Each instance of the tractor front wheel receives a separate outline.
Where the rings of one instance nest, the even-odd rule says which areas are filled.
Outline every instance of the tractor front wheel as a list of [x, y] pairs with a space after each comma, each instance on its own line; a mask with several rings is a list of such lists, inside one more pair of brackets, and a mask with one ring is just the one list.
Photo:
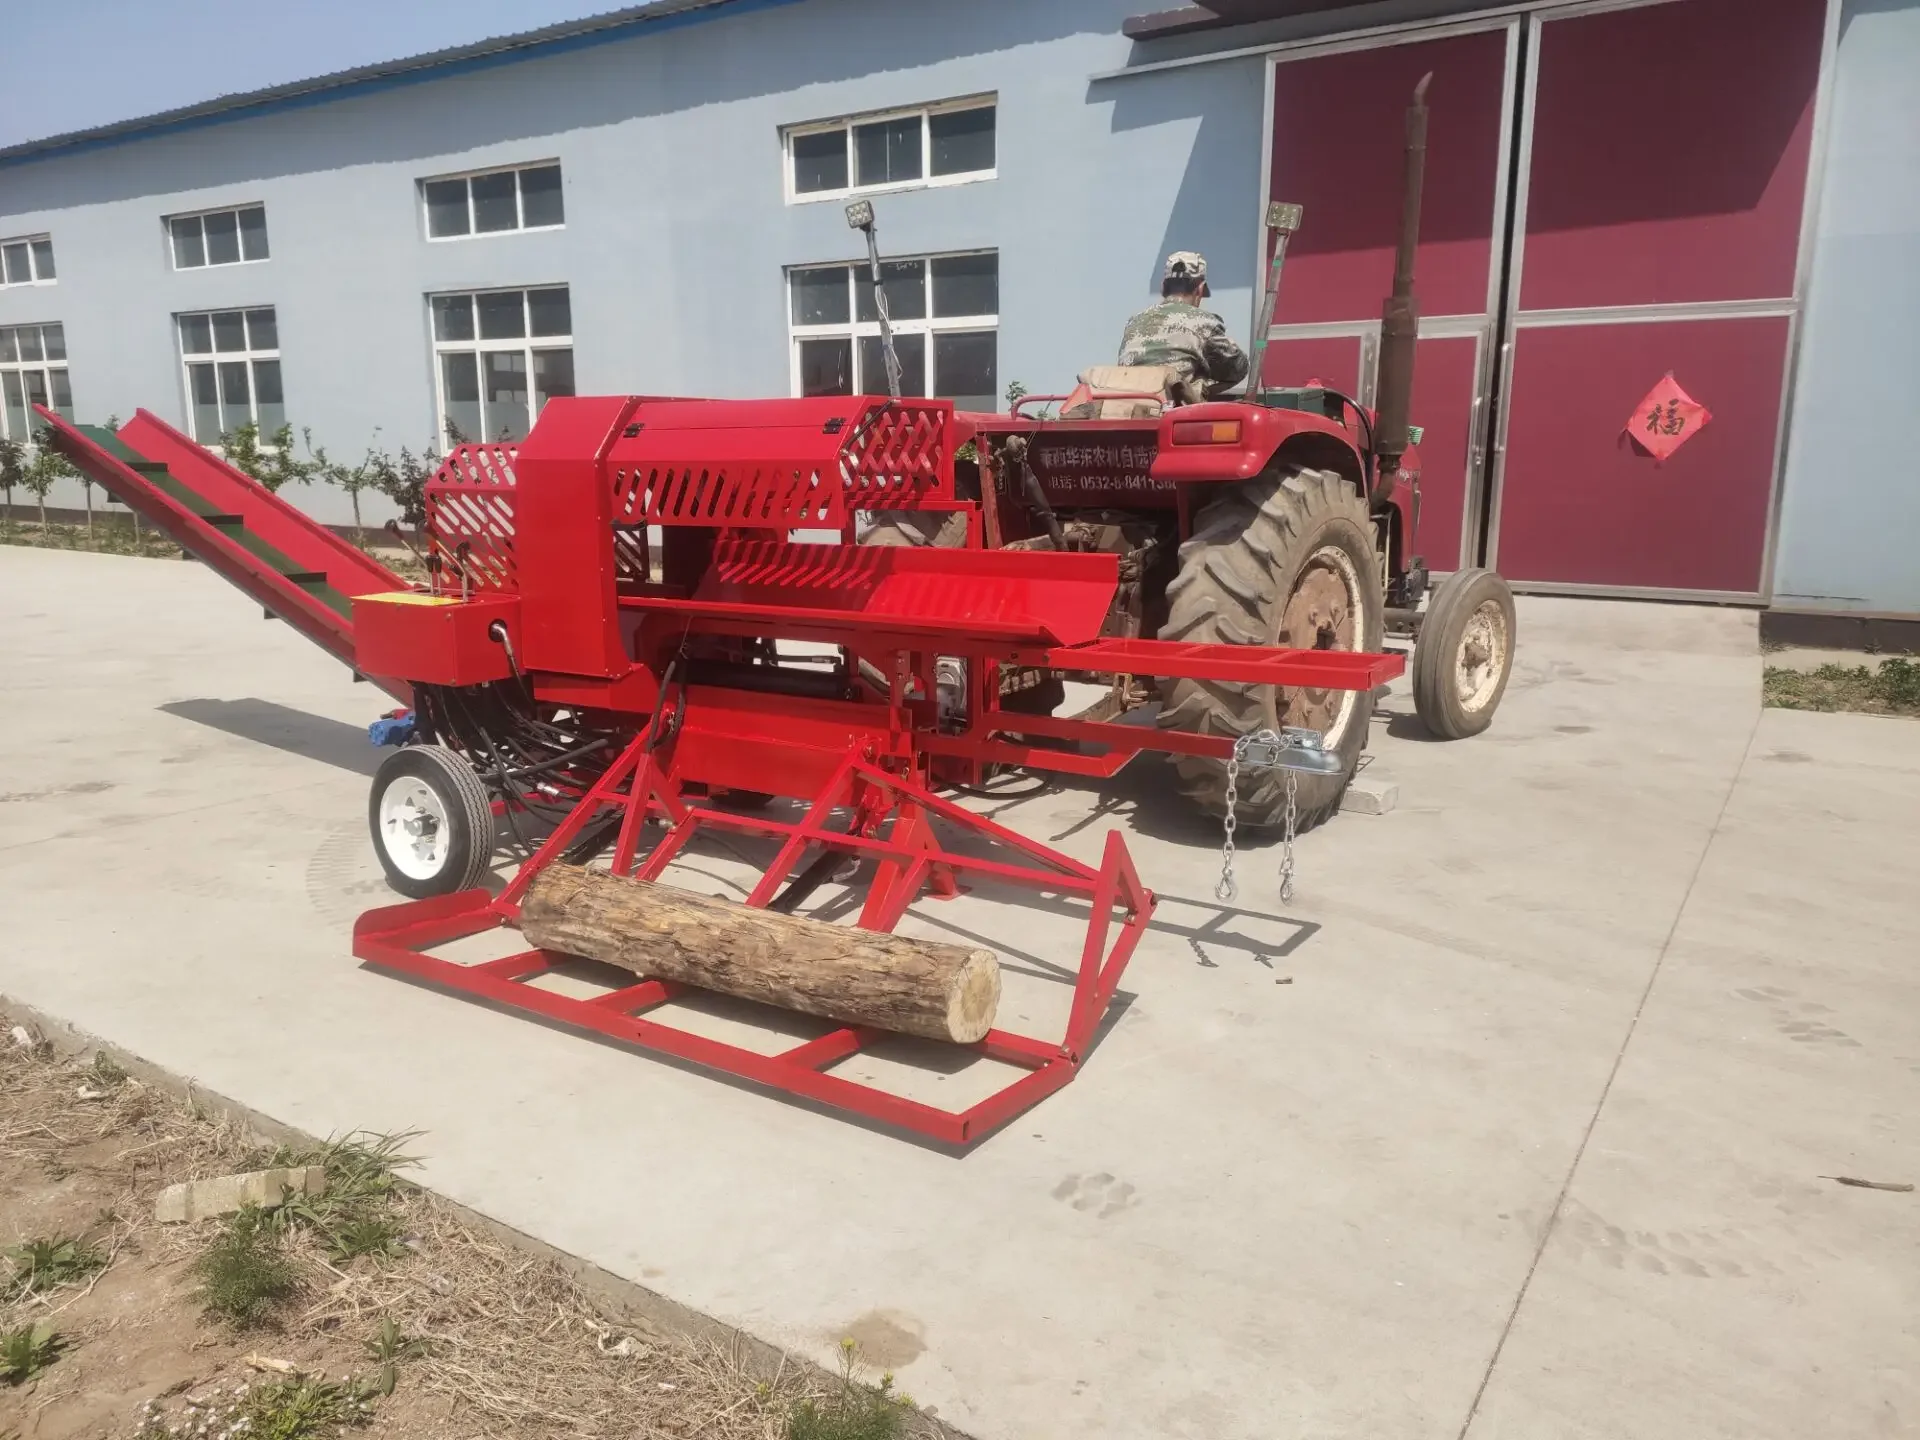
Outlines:
[[1415, 646], [1411, 677], [1416, 713], [1427, 730], [1438, 738], [1450, 740], [1476, 735], [1488, 728], [1506, 687], [1512, 664], [1516, 625], [1513, 595], [1504, 579], [1492, 571], [1476, 568], [1455, 572], [1437, 588], [1430, 600]]
[[[1382, 644], [1383, 604], [1373, 526], [1365, 499], [1339, 473], [1286, 466], [1221, 492], [1198, 512], [1191, 538], [1180, 548], [1178, 574], [1168, 586], [1169, 617], [1160, 638], [1190, 643], [1261, 645], [1376, 652]], [[1272, 687], [1190, 679], [1162, 680], [1162, 727], [1236, 738], [1262, 729], [1295, 726], [1318, 730], [1343, 763], [1338, 775], [1297, 774], [1297, 826], [1303, 831], [1335, 814], [1365, 745], [1373, 704], [1371, 692]], [[1235, 813], [1242, 824], [1265, 827], [1284, 823], [1286, 771], [1241, 771]], [[1227, 779], [1225, 762], [1181, 755], [1173, 761], [1182, 790], [1211, 815], [1225, 815]]]

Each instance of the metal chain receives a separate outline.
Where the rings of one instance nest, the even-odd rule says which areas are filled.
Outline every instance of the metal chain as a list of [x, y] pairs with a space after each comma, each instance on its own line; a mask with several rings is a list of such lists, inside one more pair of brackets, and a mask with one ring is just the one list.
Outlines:
[[1297, 822], [1297, 773], [1288, 768], [1285, 779], [1286, 795], [1282, 861], [1280, 871], [1280, 898], [1283, 903], [1290, 903], [1294, 895], [1294, 871], [1295, 867], [1294, 846]]
[[1222, 871], [1214, 892], [1217, 900], [1229, 903], [1238, 897], [1234, 871], [1236, 846], [1238, 779], [1242, 763], [1251, 747], [1258, 747], [1269, 764], [1280, 763], [1285, 770], [1285, 804], [1282, 857], [1280, 869], [1280, 900], [1288, 904], [1294, 897], [1295, 856], [1294, 845], [1297, 834], [1297, 770], [1282, 761], [1288, 749], [1305, 749], [1301, 737], [1311, 736], [1311, 746], [1317, 753], [1320, 739], [1311, 732], [1289, 731], [1285, 738], [1268, 729], [1237, 738], [1227, 763]]
[[1216, 898], [1223, 902], [1232, 902], [1237, 896], [1237, 887], [1233, 872], [1235, 849], [1235, 831], [1237, 827], [1237, 780], [1242, 758], [1252, 736], [1243, 736], [1237, 740], [1227, 765], [1227, 779], [1225, 795], [1224, 837], [1221, 876], [1215, 890]]

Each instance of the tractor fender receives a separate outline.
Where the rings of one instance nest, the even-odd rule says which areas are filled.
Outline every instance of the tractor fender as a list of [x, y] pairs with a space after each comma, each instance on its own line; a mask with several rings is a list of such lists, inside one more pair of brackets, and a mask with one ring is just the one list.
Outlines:
[[1333, 469], [1358, 483], [1362, 473], [1361, 459], [1350, 432], [1330, 419], [1306, 412], [1228, 401], [1220, 401], [1171, 408], [1162, 415], [1151, 476], [1157, 481], [1185, 484], [1247, 481], [1262, 473], [1287, 447], [1288, 460], [1296, 452], [1311, 457], [1312, 468]]
[[[1309, 412], [1229, 402], [1213, 402], [1170, 409], [1162, 418], [1152, 478], [1182, 489], [1180, 509], [1185, 518], [1201, 503], [1201, 493], [1215, 484], [1245, 482], [1273, 468], [1331, 471], [1344, 477], [1359, 493], [1367, 494], [1365, 468], [1352, 431], [1334, 421]], [[1398, 474], [1383, 481], [1368, 497], [1375, 511], [1396, 510], [1392, 548], [1410, 554], [1417, 534], [1420, 457], [1417, 445], [1408, 447]], [[1197, 421], [1223, 438], [1203, 439]], [[1238, 421], [1237, 433], [1224, 427]]]

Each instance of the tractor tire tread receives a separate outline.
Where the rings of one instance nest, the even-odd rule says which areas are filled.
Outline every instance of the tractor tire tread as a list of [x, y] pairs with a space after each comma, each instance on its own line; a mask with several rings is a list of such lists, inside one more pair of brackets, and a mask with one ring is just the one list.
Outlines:
[[[1278, 592], [1283, 579], [1290, 591], [1293, 577], [1330, 533], [1343, 534], [1356, 562], [1372, 554], [1373, 526], [1365, 499], [1338, 472], [1306, 469], [1272, 470], [1217, 495], [1197, 514], [1191, 538], [1179, 548], [1180, 571], [1167, 587], [1169, 615], [1160, 637], [1187, 643], [1270, 644], [1287, 595]], [[1261, 686], [1178, 678], [1161, 682], [1160, 726], [1192, 733], [1239, 737], [1267, 724]], [[1300, 776], [1297, 788], [1297, 825], [1302, 832], [1334, 815], [1358, 761], [1372, 712], [1372, 694], [1363, 692], [1339, 748], [1347, 764], [1339, 777]], [[1285, 813], [1285, 773], [1277, 770], [1242, 774], [1236, 810], [1241, 823], [1262, 828], [1281, 824]], [[1179, 755], [1172, 760], [1180, 789], [1210, 815], [1225, 815], [1225, 763]], [[1381, 642], [1381, 597], [1374, 589], [1362, 595], [1366, 608], [1357, 642], [1362, 649], [1376, 650]], [[1363, 590], [1375, 575], [1370, 558], [1358, 568]]]

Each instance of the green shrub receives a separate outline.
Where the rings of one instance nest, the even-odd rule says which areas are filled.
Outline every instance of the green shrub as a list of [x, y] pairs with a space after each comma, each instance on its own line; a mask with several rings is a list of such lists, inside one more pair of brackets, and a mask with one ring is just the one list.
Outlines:
[[195, 1261], [191, 1270], [200, 1283], [196, 1296], [207, 1314], [240, 1329], [266, 1325], [301, 1286], [297, 1268], [280, 1247], [278, 1237], [259, 1210], [250, 1206], [233, 1215], [207, 1250]]

